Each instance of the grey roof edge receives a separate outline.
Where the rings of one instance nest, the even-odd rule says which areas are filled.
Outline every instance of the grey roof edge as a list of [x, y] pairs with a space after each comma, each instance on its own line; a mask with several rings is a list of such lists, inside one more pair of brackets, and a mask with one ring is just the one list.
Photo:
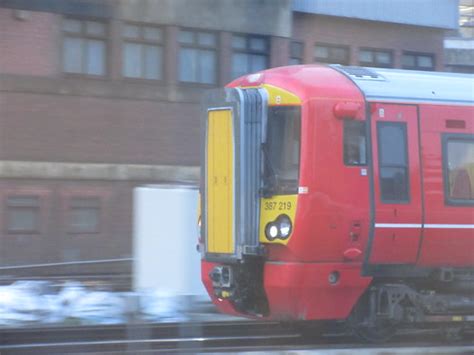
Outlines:
[[[332, 68], [338, 71], [353, 81], [364, 94], [366, 99], [370, 101], [404, 102], [417, 103], [434, 103], [454, 104], [474, 106], [474, 75], [461, 73], [419, 71], [396, 69], [353, 67], [349, 67], [338, 65], [331, 65]], [[373, 73], [372, 76], [355, 75], [351, 68]], [[357, 70], [355, 73], [360, 74]]]

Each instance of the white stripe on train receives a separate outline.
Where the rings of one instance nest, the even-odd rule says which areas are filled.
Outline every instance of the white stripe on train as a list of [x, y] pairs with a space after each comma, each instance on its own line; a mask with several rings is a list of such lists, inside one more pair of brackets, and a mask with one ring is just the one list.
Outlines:
[[376, 223], [374, 228], [415, 228], [438, 229], [474, 229], [474, 224], [418, 224], [413, 224], [393, 223]]

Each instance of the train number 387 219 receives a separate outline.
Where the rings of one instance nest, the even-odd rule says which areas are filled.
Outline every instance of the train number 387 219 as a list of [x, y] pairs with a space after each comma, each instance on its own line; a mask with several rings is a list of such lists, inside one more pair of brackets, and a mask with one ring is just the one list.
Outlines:
[[264, 202], [264, 209], [267, 210], [271, 210], [286, 211], [291, 210], [292, 206], [292, 203], [290, 202], [286, 202], [282, 201], [278, 202], [272, 201], [268, 201]]

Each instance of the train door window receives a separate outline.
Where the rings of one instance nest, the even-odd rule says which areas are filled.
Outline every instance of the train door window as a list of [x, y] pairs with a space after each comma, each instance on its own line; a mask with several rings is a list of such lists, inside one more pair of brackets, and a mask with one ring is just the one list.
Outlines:
[[30, 234], [38, 234], [40, 227], [40, 202], [38, 196], [9, 196], [6, 201], [7, 213], [7, 232], [11, 234], [25, 233]]
[[360, 121], [348, 120], [344, 120], [344, 137], [343, 150], [344, 164], [351, 166], [359, 166], [367, 164], [366, 149], [366, 145], [365, 122]]
[[407, 130], [406, 123], [396, 122], [377, 122], [377, 130], [379, 169], [380, 189], [382, 201], [386, 203], [399, 203], [408, 202], [409, 198], [408, 160], [407, 147]]
[[70, 205], [69, 218], [70, 222], [69, 229], [70, 233], [77, 234], [90, 234], [99, 233], [100, 221], [100, 198], [96, 197], [72, 197], [70, 200]]
[[449, 204], [474, 204], [474, 137], [465, 135], [447, 135], [443, 137], [443, 158], [446, 202]]

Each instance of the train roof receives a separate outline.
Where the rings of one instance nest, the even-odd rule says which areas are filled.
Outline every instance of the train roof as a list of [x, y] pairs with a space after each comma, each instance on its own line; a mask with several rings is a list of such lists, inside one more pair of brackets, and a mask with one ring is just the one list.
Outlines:
[[360, 89], [364, 94], [368, 101], [404, 102], [453, 103], [468, 105], [474, 105], [474, 75], [443, 72], [419, 71], [391, 69], [356, 67], [335, 65], [330, 66], [352, 80]]

